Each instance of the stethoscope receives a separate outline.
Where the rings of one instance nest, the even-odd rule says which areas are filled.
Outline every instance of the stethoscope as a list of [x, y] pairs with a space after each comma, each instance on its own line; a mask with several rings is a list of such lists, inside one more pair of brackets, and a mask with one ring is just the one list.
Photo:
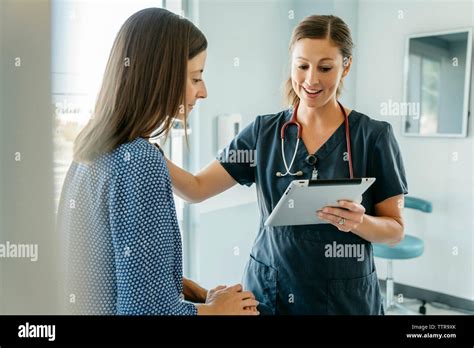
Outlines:
[[[293, 165], [297, 152], [302, 132], [302, 128], [300, 124], [297, 120], [297, 114], [298, 104], [296, 104], [293, 111], [291, 119], [284, 124], [281, 129], [281, 149], [283, 161], [284, 165], [286, 169], [286, 173], [277, 172], [276, 175], [278, 177], [283, 177], [288, 175], [293, 176], [303, 176], [303, 171], [298, 171], [294, 173], [290, 171]], [[284, 140], [286, 128], [291, 125], [297, 125], [297, 140], [295, 150], [293, 155], [289, 167], [287, 164], [285, 156], [284, 147]], [[350, 133], [349, 126], [348, 117], [345, 110], [339, 101], [337, 101], [344, 115], [345, 121], [346, 144], [347, 148], [349, 170], [351, 180], [353, 177], [353, 172], [351, 151], [350, 140]], [[316, 180], [318, 176], [318, 171], [316, 167], [317, 159], [315, 155], [311, 154], [306, 157], [305, 161], [308, 165], [313, 166], [312, 180]]]

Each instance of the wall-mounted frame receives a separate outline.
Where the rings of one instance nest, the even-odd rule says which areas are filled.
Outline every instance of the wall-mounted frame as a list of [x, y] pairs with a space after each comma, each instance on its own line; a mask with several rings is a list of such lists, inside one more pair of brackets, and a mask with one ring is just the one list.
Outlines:
[[411, 35], [407, 37], [406, 43], [404, 65], [404, 119], [402, 125], [402, 133], [407, 136], [438, 137], [466, 137], [469, 113], [469, 103], [472, 57], [472, 27], [453, 30]]

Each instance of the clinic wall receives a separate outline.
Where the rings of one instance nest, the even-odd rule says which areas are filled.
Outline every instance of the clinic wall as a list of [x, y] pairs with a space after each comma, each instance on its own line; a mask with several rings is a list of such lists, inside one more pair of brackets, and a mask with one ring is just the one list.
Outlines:
[[[2, 109], [1, 150], [3, 223], [0, 238], [0, 243], [38, 244], [38, 259], [35, 263], [29, 259], [0, 258], [2, 271], [0, 285], [1, 314], [35, 314], [58, 313], [58, 275], [55, 269], [57, 262], [55, 256], [58, 249], [54, 236], [52, 161], [53, 150], [52, 141], [52, 120], [50, 72], [50, 2], [45, 0], [35, 0], [24, 1], [2, 0], [1, 5], [1, 36], [2, 50], [1, 61], [3, 74], [1, 82], [3, 100]], [[21, 66], [15, 66], [15, 57], [21, 58]], [[21, 160], [14, 160], [19, 153]]]
[[213, 210], [201, 214], [199, 227], [200, 237], [200, 247], [198, 250], [197, 259], [201, 260], [196, 276], [201, 284], [212, 287], [218, 284], [231, 284], [240, 282], [242, 277], [243, 272], [259, 224], [258, 205], [254, 202], [240, 205], [234, 208]]
[[[359, 8], [358, 47], [356, 59], [357, 79], [356, 85], [357, 93], [355, 108], [373, 118], [384, 120], [392, 124], [403, 155], [410, 195], [426, 199], [433, 203], [433, 214], [426, 214], [405, 210], [405, 232], [422, 238], [425, 243], [425, 252], [420, 258], [394, 262], [394, 273], [396, 282], [474, 301], [473, 248], [474, 220], [473, 191], [473, 133], [472, 116], [469, 120], [468, 137], [459, 139], [406, 137], [401, 134], [401, 120], [399, 116], [381, 116], [381, 103], [400, 102], [403, 97], [403, 66], [405, 50], [405, 39], [408, 34], [446, 30], [473, 26], [473, 2], [467, 1], [360, 1]], [[378, 258], [376, 264], [380, 279], [386, 276], [386, 263]], [[472, 115], [472, 102], [474, 98], [473, 80], [471, 75], [470, 111]], [[404, 18], [398, 18], [401, 10]]]

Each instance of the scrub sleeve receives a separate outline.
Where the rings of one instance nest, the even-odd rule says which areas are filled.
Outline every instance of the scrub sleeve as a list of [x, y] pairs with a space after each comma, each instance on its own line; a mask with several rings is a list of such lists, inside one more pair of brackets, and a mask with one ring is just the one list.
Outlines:
[[394, 196], [408, 193], [408, 189], [403, 161], [399, 147], [393, 132], [391, 124], [386, 123], [385, 127], [381, 130], [376, 139], [373, 152], [370, 158], [368, 175], [377, 178], [371, 188], [374, 205]]
[[[250, 162], [236, 162], [230, 161], [231, 155], [230, 157], [231, 152], [242, 151], [256, 151], [256, 147], [258, 134], [259, 131], [260, 117], [257, 117], [255, 121], [251, 123], [242, 130], [220, 154], [217, 159], [228, 173], [241, 185], [251, 186], [255, 182], [256, 174], [256, 166], [252, 166]], [[258, 153], [255, 153], [255, 160], [258, 164]]]

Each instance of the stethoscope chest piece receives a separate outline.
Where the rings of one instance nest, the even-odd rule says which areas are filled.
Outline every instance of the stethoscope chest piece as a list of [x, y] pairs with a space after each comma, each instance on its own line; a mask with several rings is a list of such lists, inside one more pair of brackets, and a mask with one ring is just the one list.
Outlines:
[[317, 180], [318, 176], [318, 171], [316, 166], [317, 162], [317, 158], [315, 155], [311, 154], [305, 158], [305, 162], [309, 165], [313, 167], [313, 170], [311, 180]]
[[317, 157], [314, 155], [311, 154], [307, 156], [305, 160], [307, 164], [311, 166], [315, 166], [317, 162]]

